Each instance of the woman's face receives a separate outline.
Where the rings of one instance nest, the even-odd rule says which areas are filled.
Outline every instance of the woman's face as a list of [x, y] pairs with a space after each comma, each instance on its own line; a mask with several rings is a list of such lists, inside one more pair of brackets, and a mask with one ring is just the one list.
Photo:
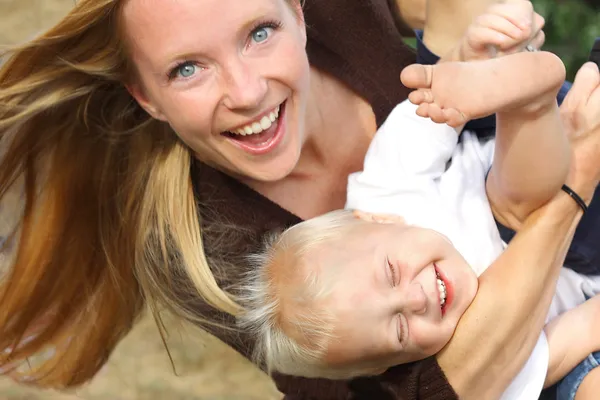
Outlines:
[[128, 0], [123, 10], [123, 25], [131, 56], [138, 73], [137, 82], [129, 86], [130, 92], [153, 117], [168, 122], [180, 137], [197, 155], [199, 159], [237, 177], [262, 181], [274, 181], [287, 176], [296, 165], [304, 139], [305, 110], [309, 88], [309, 65], [305, 49], [306, 35], [300, 7], [297, 3], [284, 0]]

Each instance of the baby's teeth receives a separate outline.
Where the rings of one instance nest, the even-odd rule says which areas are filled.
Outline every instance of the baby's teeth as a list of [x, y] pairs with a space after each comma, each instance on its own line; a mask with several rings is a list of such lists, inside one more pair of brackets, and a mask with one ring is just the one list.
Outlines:
[[447, 294], [446, 287], [444, 283], [441, 279], [437, 278], [438, 290], [439, 288], [440, 296], [440, 305], [444, 306], [446, 298]]
[[246, 135], [249, 135], [253, 133], [253, 131], [251, 127], [247, 126], [243, 128], [243, 132], [244, 131]]
[[274, 112], [271, 112], [269, 115], [269, 120], [272, 122], [274, 122], [276, 118], [276, 116]]
[[251, 125], [253, 133], [260, 133], [262, 131], [262, 127], [261, 127], [260, 123], [256, 122]]

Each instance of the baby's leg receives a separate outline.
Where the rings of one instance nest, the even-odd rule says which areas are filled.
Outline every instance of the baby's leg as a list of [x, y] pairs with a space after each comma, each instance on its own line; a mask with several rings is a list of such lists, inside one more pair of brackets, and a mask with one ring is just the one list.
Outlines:
[[411, 93], [409, 97], [410, 101], [419, 106], [417, 114], [429, 118], [439, 123], [446, 123], [452, 126], [460, 126], [469, 120], [486, 116], [497, 112], [518, 111], [533, 111], [555, 104], [555, 97], [564, 80], [565, 72], [563, 63], [554, 54], [545, 52], [523, 52], [500, 58], [476, 62], [450, 62], [433, 65], [411, 65], [402, 70], [401, 79], [404, 85], [417, 90]]
[[593, 352], [600, 351], [600, 337], [598, 330], [600, 323], [600, 296], [595, 296], [582, 304], [560, 315], [548, 323], [544, 329], [548, 340], [550, 357], [545, 387], [551, 386], [564, 377], [586, 357]]
[[556, 55], [546, 52], [522, 52], [490, 60], [460, 63], [444, 63], [433, 66], [411, 65], [402, 72], [402, 80], [408, 87], [417, 88], [409, 97], [412, 102], [419, 105], [417, 114], [430, 118], [436, 122], [445, 122], [453, 126], [459, 126], [474, 118], [478, 118], [497, 113], [496, 145], [494, 162], [487, 181], [488, 196], [495, 216], [503, 224], [513, 227], [556, 194], [566, 179], [570, 160], [570, 146], [564, 131], [555, 98], [565, 76], [564, 65]]

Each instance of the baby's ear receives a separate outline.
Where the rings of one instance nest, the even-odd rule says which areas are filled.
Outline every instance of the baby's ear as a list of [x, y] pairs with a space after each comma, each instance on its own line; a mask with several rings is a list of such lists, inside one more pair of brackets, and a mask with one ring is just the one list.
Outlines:
[[379, 223], [384, 224], [405, 224], [404, 218], [400, 216], [391, 214], [380, 214], [367, 212], [358, 210], [354, 210], [353, 213], [356, 218], [369, 222]]

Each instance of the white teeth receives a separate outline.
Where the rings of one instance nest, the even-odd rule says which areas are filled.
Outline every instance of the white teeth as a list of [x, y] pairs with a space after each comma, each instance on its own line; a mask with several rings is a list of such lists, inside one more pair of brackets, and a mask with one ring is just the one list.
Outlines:
[[265, 130], [271, 127], [272, 123], [268, 116], [265, 116], [261, 119], [260, 124], [263, 130]]
[[280, 106], [278, 106], [275, 110], [271, 112], [267, 115], [263, 116], [259, 122], [255, 122], [250, 124], [231, 132], [235, 134], [244, 136], [249, 135], [261, 133], [263, 131], [270, 128], [279, 116]]
[[442, 306], [445, 304], [447, 293], [445, 284], [441, 279], [437, 278], [437, 282], [438, 288], [440, 295], [440, 306]]

